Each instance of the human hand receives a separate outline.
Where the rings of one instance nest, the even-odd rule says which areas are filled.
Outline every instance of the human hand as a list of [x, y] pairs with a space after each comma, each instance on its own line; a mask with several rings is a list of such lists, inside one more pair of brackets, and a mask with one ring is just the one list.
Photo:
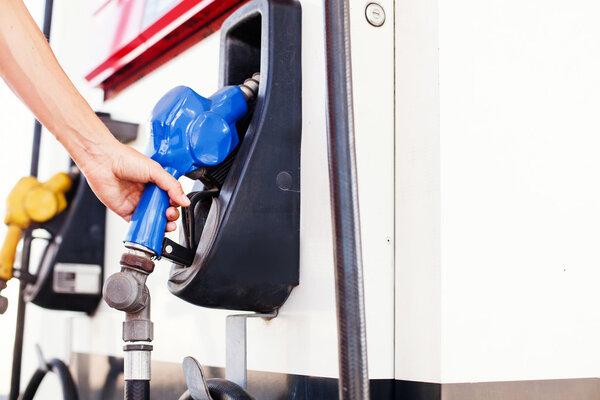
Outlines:
[[137, 206], [147, 182], [152, 182], [168, 193], [172, 207], [166, 210], [167, 221], [166, 232], [176, 230], [175, 220], [179, 219], [179, 211], [175, 206], [187, 207], [191, 202], [185, 195], [179, 182], [156, 162], [132, 148], [116, 141], [111, 142], [97, 145], [88, 150], [88, 154], [84, 159], [77, 162], [87, 179], [90, 186], [96, 195], [107, 207], [126, 220], [130, 220]]

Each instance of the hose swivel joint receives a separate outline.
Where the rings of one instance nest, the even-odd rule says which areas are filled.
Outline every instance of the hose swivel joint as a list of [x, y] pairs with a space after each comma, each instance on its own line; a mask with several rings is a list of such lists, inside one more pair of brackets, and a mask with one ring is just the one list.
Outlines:
[[238, 85], [242, 91], [247, 102], [251, 102], [252, 100], [256, 99], [258, 93], [258, 89], [260, 80], [260, 73], [254, 73], [251, 78], [245, 80], [243, 84]]
[[126, 242], [126, 251], [121, 258], [121, 271], [113, 274], [105, 281], [103, 292], [104, 299], [110, 307], [126, 312], [126, 319], [123, 325], [123, 340], [127, 342], [136, 341], [153, 341], [153, 324], [150, 319], [150, 296], [149, 291], [145, 283], [148, 275], [154, 270], [154, 263], [151, 259], [153, 253], [141, 246]]
[[151, 254], [143, 250], [139, 250], [139, 246], [128, 248], [121, 258], [121, 271], [113, 274], [107, 279], [104, 285], [103, 292], [104, 299], [110, 307], [129, 313], [134, 313], [138, 312], [146, 306], [149, 300], [149, 291], [145, 284], [148, 274], [152, 272], [154, 264], [151, 258]]

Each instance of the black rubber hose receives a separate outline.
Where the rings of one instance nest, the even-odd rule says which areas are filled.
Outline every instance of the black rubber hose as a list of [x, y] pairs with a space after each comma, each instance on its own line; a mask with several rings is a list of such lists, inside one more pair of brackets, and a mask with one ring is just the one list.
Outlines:
[[[212, 400], [254, 400], [254, 398], [247, 393], [242, 387], [233, 382], [226, 379], [216, 378], [212, 379], [208, 379], [206, 382]], [[177, 400], [193, 400], [188, 390]]]
[[213, 400], [254, 400], [254, 398], [247, 393], [242, 387], [233, 382], [226, 379], [215, 378], [213, 379], [208, 379], [207, 384], [210, 394]]
[[328, 127], [328, 151], [332, 216], [334, 231], [334, 252], [338, 331], [339, 359], [339, 398], [357, 400], [369, 398], [369, 384], [367, 366], [366, 331], [364, 307], [357, 182], [354, 140], [354, 121], [352, 96], [349, 5], [349, 0], [325, 0], [325, 31], [328, 109], [327, 117]]
[[34, 396], [37, 391], [39, 386], [47, 372], [46, 370], [37, 369], [34, 373], [27, 385], [21, 400], [31, 400]]
[[60, 380], [63, 391], [63, 396], [65, 400], [78, 400], [78, 395], [75, 384], [73, 380], [72, 376], [66, 364], [58, 359], [51, 359], [48, 364], [52, 367], [52, 371], [56, 373]]
[[125, 380], [125, 389], [124, 400], [149, 400], [150, 396], [150, 380]]
[[52, 359], [47, 364], [48, 368], [47, 370], [37, 369], [30, 380], [21, 399], [22, 400], [32, 400], [34, 397], [43, 379], [49, 370], [57, 374], [60, 381], [63, 393], [63, 400], [78, 400], [78, 394], [73, 379], [67, 366], [60, 359]]

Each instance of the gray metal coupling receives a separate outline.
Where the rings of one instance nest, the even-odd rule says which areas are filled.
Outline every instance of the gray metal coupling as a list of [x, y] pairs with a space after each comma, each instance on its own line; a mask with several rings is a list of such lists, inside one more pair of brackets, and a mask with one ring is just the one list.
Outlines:
[[129, 344], [124, 346], [125, 357], [124, 364], [124, 380], [151, 380], [151, 356], [152, 346], [147, 344]]
[[103, 288], [103, 296], [106, 302], [110, 307], [127, 312], [137, 312], [144, 308], [148, 301], [149, 293], [145, 283], [145, 279], [139, 279], [129, 271], [121, 271], [109, 276], [106, 281]]
[[254, 73], [251, 78], [245, 80], [243, 84], [238, 85], [242, 91], [245, 97], [247, 102], [251, 102], [253, 100], [257, 97], [260, 79], [260, 73]]
[[144, 341], [149, 342], [153, 340], [153, 322], [149, 320], [138, 319], [140, 320], [127, 320], [123, 322], [123, 330], [122, 335], [123, 340], [127, 342], [136, 341]]

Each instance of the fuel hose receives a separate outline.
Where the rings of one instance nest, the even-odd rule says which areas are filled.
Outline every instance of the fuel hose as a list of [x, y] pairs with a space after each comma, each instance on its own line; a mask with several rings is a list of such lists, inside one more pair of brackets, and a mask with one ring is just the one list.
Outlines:
[[369, 384], [367, 368], [366, 331], [365, 319], [358, 198], [354, 136], [354, 127], [350, 38], [349, 0], [325, 0], [325, 39], [327, 82], [327, 101], [328, 151], [334, 250], [336, 301], [338, 325], [339, 391], [339, 399], [363, 400], [369, 398]]
[[[218, 378], [215, 378], [206, 380], [206, 385], [209, 391], [210, 396], [212, 400], [254, 400], [254, 398], [247, 393], [242, 387], [233, 382], [226, 379]], [[177, 400], [194, 400], [188, 390]]]
[[54, 358], [47, 363], [47, 368], [38, 368], [32, 376], [20, 400], [32, 400], [34, 397], [42, 381], [49, 371], [56, 374], [59, 378], [63, 393], [63, 400], [78, 400], [78, 394], [73, 379], [69, 370], [65, 363], [58, 359]]
[[125, 380], [125, 394], [124, 396], [125, 400], [149, 400], [150, 396], [150, 380]]

